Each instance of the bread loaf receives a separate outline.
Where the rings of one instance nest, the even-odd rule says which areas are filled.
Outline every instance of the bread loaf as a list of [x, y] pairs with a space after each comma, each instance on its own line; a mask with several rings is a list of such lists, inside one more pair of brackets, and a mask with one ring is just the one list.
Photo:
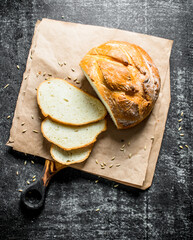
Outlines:
[[65, 125], [55, 122], [48, 118], [46, 118], [42, 123], [41, 127], [41, 131], [44, 137], [50, 142], [65, 150], [70, 150], [82, 148], [87, 146], [95, 142], [98, 135], [102, 132], [106, 130], [106, 120], [104, 119], [94, 123], [82, 126], [73, 126]]
[[89, 51], [80, 63], [80, 65], [86, 77], [106, 107], [114, 122], [118, 129], [124, 129], [135, 126], [147, 117], [151, 112], [158, 97], [160, 88], [160, 76], [157, 68], [150, 57], [141, 47], [127, 42], [115, 41], [109, 41]]
[[78, 126], [98, 121], [104, 118], [107, 112], [105, 108], [101, 102], [96, 98], [84, 92], [66, 81], [62, 79], [50, 79], [41, 83], [37, 90], [37, 98], [38, 104], [43, 114], [46, 118], [48, 116], [55, 121], [66, 124], [71, 125], [76, 125]]
[[92, 149], [92, 145], [91, 145], [87, 147], [74, 150], [68, 151], [66, 151], [53, 144], [51, 147], [50, 152], [51, 155], [54, 160], [62, 164], [66, 165], [75, 164], [73, 163], [78, 163], [82, 162], [88, 158], [90, 154]]

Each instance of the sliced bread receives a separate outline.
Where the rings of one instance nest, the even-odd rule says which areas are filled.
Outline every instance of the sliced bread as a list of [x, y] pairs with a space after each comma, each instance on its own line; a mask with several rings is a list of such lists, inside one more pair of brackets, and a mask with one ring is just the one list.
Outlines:
[[90, 154], [92, 149], [92, 145], [91, 145], [87, 147], [73, 150], [69, 151], [66, 151], [53, 144], [51, 147], [50, 152], [51, 155], [54, 160], [62, 164], [66, 165], [75, 164], [73, 163], [78, 163], [82, 162], [88, 158]]
[[37, 101], [43, 115], [46, 117], [48, 116], [55, 121], [65, 124], [72, 125], [84, 125], [89, 123], [96, 122], [104, 118], [107, 113], [106, 109], [100, 101], [96, 98], [92, 96], [64, 80], [62, 79], [50, 79], [41, 83], [37, 90]]
[[105, 119], [101, 120], [98, 122], [82, 126], [73, 126], [65, 125], [55, 122], [48, 118], [47, 118], [42, 122], [41, 129], [42, 133], [45, 138], [49, 141], [56, 145], [65, 150], [69, 150], [76, 149], [88, 146], [89, 145], [96, 141], [97, 136], [102, 132], [106, 130], [106, 121]]

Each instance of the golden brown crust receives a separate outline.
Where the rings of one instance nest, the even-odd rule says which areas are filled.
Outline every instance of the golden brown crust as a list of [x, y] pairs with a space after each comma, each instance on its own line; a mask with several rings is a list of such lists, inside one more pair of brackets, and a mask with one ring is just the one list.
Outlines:
[[[56, 145], [62, 149], [68, 151], [82, 148], [86, 147], [92, 144], [96, 141], [98, 136], [99, 136], [99, 134], [105, 131], [106, 131], [107, 127], [107, 121], [108, 120], [104, 119], [105, 123], [105, 125], [103, 129], [96, 135], [92, 142], [89, 143], [76, 148], [65, 148], [59, 144], [57, 144], [49, 139], [45, 134], [43, 130], [43, 125], [47, 118], [46, 118], [42, 121], [41, 126], [41, 132], [42, 134], [47, 140], [48, 141], [51, 143]], [[50, 119], [52, 120], [51, 117]]]
[[65, 81], [70, 85], [71, 85], [84, 93], [93, 98], [97, 100], [98, 102], [99, 100], [97, 98], [86, 92], [69, 82], [63, 79], [57, 78], [51, 78], [48, 80], [44, 80], [46, 81], [41, 82], [37, 89], [37, 102], [40, 109], [42, 113], [42, 114], [45, 118], [48, 117], [54, 121], [59, 123], [62, 124], [73, 126], [77, 126], [86, 125], [92, 123], [97, 122], [103, 119], [104, 119], [107, 114], [106, 110], [104, 114], [104, 115], [100, 116], [102, 117], [95, 120], [95, 121], [83, 123], [84, 124], [77, 123], [77, 124], [69, 122], [60, 121], [59, 119], [54, 118], [54, 117], [49, 115], [49, 114], [44, 112], [41, 106], [39, 98], [39, 89], [41, 85], [45, 82], [48, 82], [50, 80], [58, 80]]
[[125, 129], [134, 126], [146, 118], [151, 112], [158, 97], [161, 83], [158, 70], [150, 57], [141, 47], [127, 42], [115, 41], [110, 41], [90, 50], [85, 56], [80, 63], [82, 69], [94, 84], [103, 100], [110, 109], [115, 121], [115, 123], [118, 129]]
[[93, 143], [89, 151], [88, 152], [87, 156], [84, 158], [78, 161], [71, 162], [67, 162], [65, 163], [58, 160], [54, 158], [54, 156], [52, 152], [52, 151], [54, 144], [52, 144], [50, 150], [51, 157], [57, 162], [62, 164], [63, 165], [69, 166], [68, 165], [80, 163], [86, 160], [89, 156], [92, 150], [93, 146]]

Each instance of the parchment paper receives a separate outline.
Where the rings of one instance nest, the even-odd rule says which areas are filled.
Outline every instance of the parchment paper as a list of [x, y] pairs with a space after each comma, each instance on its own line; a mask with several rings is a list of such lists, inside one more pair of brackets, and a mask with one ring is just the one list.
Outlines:
[[[166, 121], [170, 100], [169, 58], [173, 41], [156, 37], [115, 29], [56, 21], [54, 20], [44, 19], [37, 22], [24, 76], [17, 103], [9, 139], [7, 145], [12, 146], [15, 150], [52, 160], [49, 151], [50, 144], [44, 139], [40, 131], [40, 127], [42, 119], [41, 113], [38, 107], [36, 97], [36, 89], [41, 82], [50, 77], [64, 78], [86, 91], [96, 96], [96, 95], [86, 79], [79, 66], [79, 63], [83, 56], [93, 47], [101, 44], [109, 40], [119, 40], [126, 41], [137, 44], [147, 51], [155, 63], [159, 70], [162, 83], [160, 94], [153, 111], [149, 117], [136, 127], [126, 130], [117, 130], [109, 116], [107, 116], [108, 122], [108, 127], [107, 131], [101, 134], [95, 144], [89, 159], [80, 164], [72, 165], [74, 168], [91, 173], [128, 185], [143, 189], [147, 188], [151, 185], [160, 148]], [[105, 169], [101, 169], [100, 164], [96, 164], [95, 159], [100, 163], [107, 163]], [[80, 84], [72, 81], [77, 78]], [[37, 129], [38, 133], [32, 132]], [[115, 156], [114, 161], [110, 160]], [[124, 151], [119, 150], [123, 147]], [[113, 164], [112, 168], [108, 167]], [[67, 78], [70, 75], [71, 79]]]

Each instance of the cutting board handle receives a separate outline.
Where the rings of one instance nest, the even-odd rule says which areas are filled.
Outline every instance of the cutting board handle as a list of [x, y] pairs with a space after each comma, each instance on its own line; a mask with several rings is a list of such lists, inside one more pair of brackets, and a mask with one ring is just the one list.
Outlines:
[[46, 188], [48, 185], [52, 177], [59, 171], [64, 168], [65, 168], [65, 165], [60, 164], [56, 162], [48, 160], [46, 160], [45, 163], [45, 165], [41, 176], [39, 180], [32, 184], [27, 187], [21, 194], [21, 204], [26, 208], [29, 210], [36, 210], [42, 208], [44, 204], [45, 200], [45, 196]]

